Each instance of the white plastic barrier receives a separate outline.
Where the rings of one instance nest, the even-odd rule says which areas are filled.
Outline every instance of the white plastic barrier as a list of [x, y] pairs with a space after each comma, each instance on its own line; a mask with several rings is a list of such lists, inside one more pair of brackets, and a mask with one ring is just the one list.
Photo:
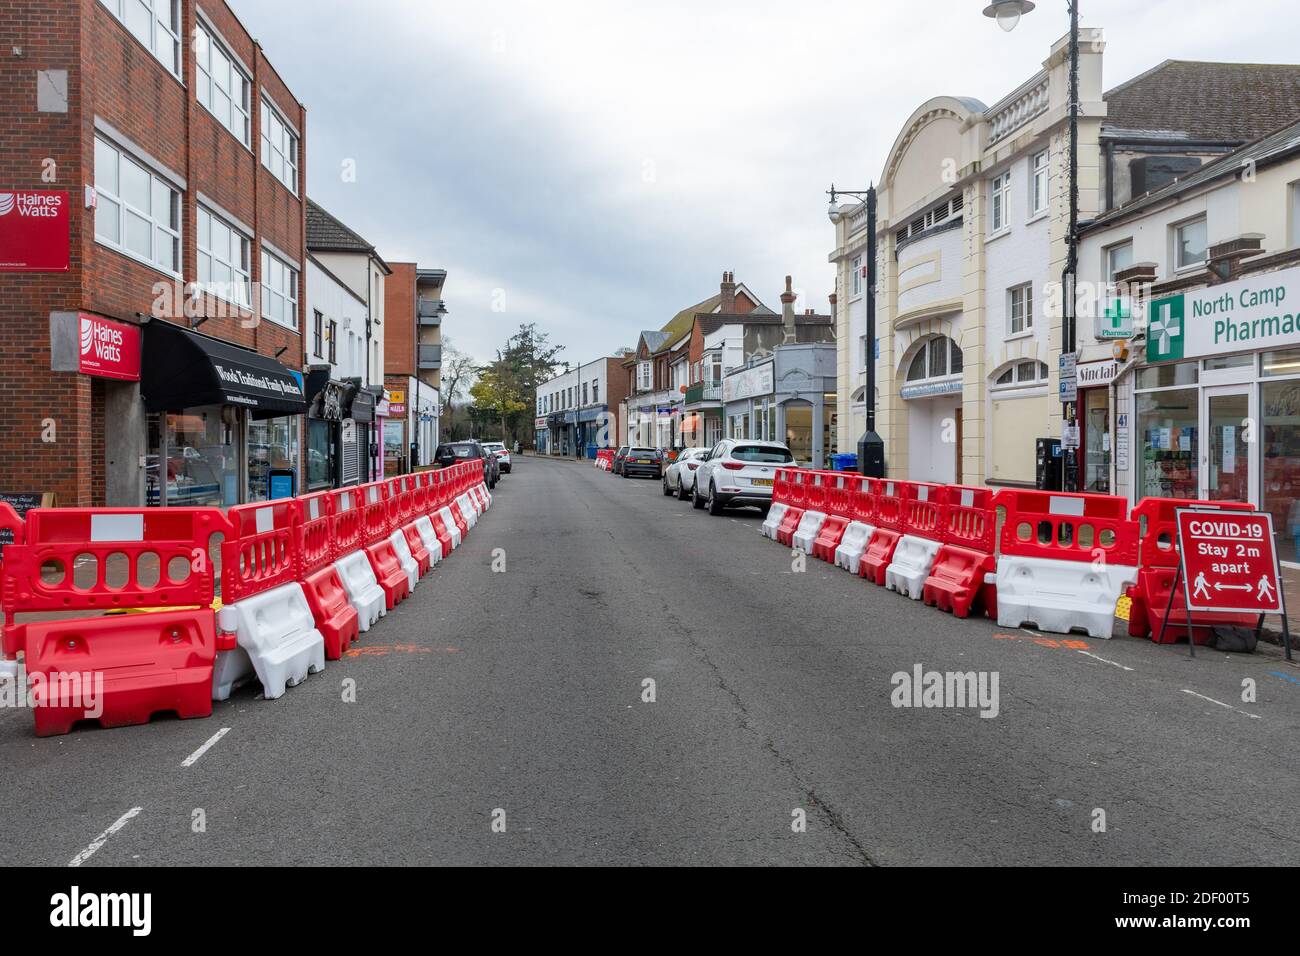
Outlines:
[[243, 647], [237, 646], [229, 650], [218, 650], [214, 660], [213, 699], [219, 701], [228, 700], [234, 689], [250, 681], [254, 675], [253, 667], [247, 653]]
[[440, 516], [444, 526], [447, 530], [451, 537], [453, 550], [461, 545], [462, 537], [459, 527], [456, 522], [450, 506], [444, 506], [437, 511]]
[[875, 526], [855, 521], [848, 524], [835, 553], [835, 566], [848, 570], [854, 575], [858, 575], [860, 561], [874, 534]]
[[218, 614], [219, 629], [225, 633], [234, 633], [239, 647], [244, 650], [262, 686], [264, 698], [274, 699], [284, 695], [286, 687], [303, 682], [309, 673], [323, 672], [325, 665], [324, 638], [316, 627], [312, 613], [300, 584], [292, 582], [221, 608]]
[[1137, 570], [1131, 566], [1002, 555], [998, 560], [995, 582], [997, 586], [998, 624], [1004, 627], [1036, 626], [1040, 630], [1058, 633], [1085, 630], [1089, 636], [1100, 639], [1112, 637], [1116, 604], [1125, 587], [1136, 582]]
[[774, 540], [778, 529], [785, 514], [788, 509], [787, 505], [779, 503], [773, 503], [763, 523], [761, 530], [764, 536]]
[[465, 522], [468, 528], [472, 528], [476, 525], [477, 519], [477, 511], [468, 492], [456, 497], [454, 504], [458, 507]]
[[913, 600], [920, 600], [923, 594], [924, 582], [929, 575], [938, 551], [941, 546], [939, 542], [913, 535], [904, 535], [896, 545], [892, 561], [886, 570], [886, 587], [909, 597]]
[[804, 513], [792, 537], [792, 545], [794, 549], [802, 551], [807, 554], [811, 554], [814, 543], [827, 516], [825, 513], [809, 510]]
[[383, 590], [378, 582], [365, 551], [356, 551], [335, 562], [334, 566], [338, 571], [351, 605], [357, 610], [360, 632], [366, 632], [376, 622], [387, 613], [386, 598]]
[[408, 579], [410, 590], [414, 590], [420, 579], [419, 565], [413, 555], [403, 532], [399, 530], [393, 532], [388, 539], [396, 554], [400, 564]]
[[437, 536], [436, 531], [430, 518], [426, 516], [419, 516], [414, 522], [417, 531], [424, 546], [430, 555], [431, 565], [436, 565], [442, 558], [442, 543]]

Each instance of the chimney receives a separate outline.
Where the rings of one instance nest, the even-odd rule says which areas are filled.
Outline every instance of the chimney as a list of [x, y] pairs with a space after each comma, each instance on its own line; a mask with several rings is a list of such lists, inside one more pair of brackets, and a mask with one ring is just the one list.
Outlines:
[[785, 290], [780, 297], [783, 306], [782, 313], [783, 337], [783, 344], [795, 344], [797, 339], [794, 305], [796, 297], [792, 289], [792, 277], [787, 275], [785, 279]]
[[1210, 285], [1231, 281], [1239, 277], [1243, 260], [1259, 255], [1263, 252], [1262, 243], [1264, 235], [1256, 233], [1248, 233], [1210, 246], [1207, 253], [1207, 266], [1213, 277], [1210, 281]]
[[736, 290], [734, 279], [734, 273], [724, 271], [720, 288], [720, 313], [725, 314], [735, 314]]

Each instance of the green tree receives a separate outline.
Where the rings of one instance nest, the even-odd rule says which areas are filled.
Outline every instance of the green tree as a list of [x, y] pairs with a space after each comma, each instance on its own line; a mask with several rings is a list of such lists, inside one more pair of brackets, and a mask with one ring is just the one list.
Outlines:
[[499, 352], [497, 360], [479, 369], [477, 380], [470, 390], [476, 409], [484, 413], [491, 411], [500, 425], [502, 441], [509, 441], [509, 423], [529, 408], [528, 394], [521, 390], [519, 377]]

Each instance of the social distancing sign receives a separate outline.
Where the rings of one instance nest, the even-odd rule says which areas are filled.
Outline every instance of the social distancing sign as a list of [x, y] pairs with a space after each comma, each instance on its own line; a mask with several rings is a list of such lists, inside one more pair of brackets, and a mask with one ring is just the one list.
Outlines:
[[1282, 589], [1275, 547], [1271, 514], [1192, 509], [1178, 509], [1177, 514], [1179, 548], [1183, 562], [1183, 579], [1187, 608], [1192, 611], [1283, 614]]

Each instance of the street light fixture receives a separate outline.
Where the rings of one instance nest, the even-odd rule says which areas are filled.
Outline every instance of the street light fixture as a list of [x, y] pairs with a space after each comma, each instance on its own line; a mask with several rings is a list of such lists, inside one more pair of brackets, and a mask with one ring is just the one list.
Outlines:
[[866, 305], [866, 338], [868, 354], [864, 358], [866, 369], [866, 381], [864, 391], [864, 401], [866, 412], [866, 429], [858, 444], [859, 470], [864, 476], [878, 478], [885, 477], [884, 441], [876, 431], [876, 275], [877, 246], [876, 231], [877, 197], [873, 184], [867, 191], [839, 190], [831, 184], [828, 217], [833, 224], [839, 224], [844, 218], [845, 212], [836, 200], [840, 195], [857, 197], [866, 206], [867, 220], [867, 282], [865, 291]]
[[1014, 30], [1023, 15], [1032, 11], [1035, 7], [1035, 3], [1030, 0], [995, 0], [983, 11], [985, 16], [995, 19], [1003, 30], [1007, 32]]
[[[1077, 345], [1076, 334], [1076, 285], [1078, 254], [1079, 199], [1078, 176], [1079, 54], [1080, 37], [1078, 0], [1066, 0], [1071, 20], [1069, 42], [1069, 224], [1067, 234], [1067, 259], [1062, 274], [1062, 352], [1066, 355], [1075, 353]], [[983, 10], [984, 15], [997, 20], [1004, 30], [1014, 29], [1022, 15], [1033, 10], [1036, 5], [1028, 0], [995, 0]], [[1064, 456], [1063, 491], [1076, 491], [1078, 469], [1078, 450], [1074, 449]], [[1063, 402], [1062, 413], [1063, 421], [1073, 425], [1077, 419], [1077, 402]]]

